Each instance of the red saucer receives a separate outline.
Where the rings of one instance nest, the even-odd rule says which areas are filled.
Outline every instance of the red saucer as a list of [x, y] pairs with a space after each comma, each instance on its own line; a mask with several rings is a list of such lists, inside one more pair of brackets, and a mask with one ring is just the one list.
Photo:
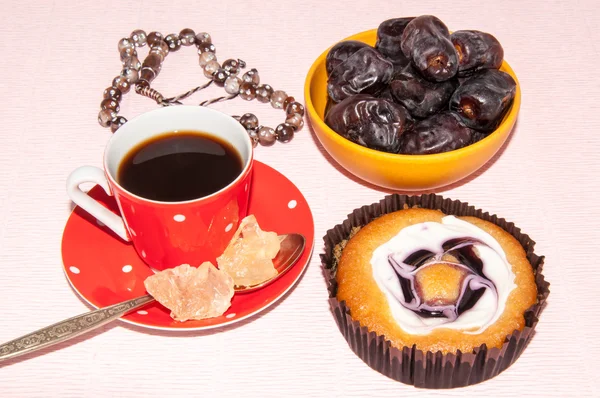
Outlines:
[[[267, 308], [281, 298], [298, 280], [309, 263], [314, 243], [314, 225], [311, 211], [304, 197], [295, 185], [279, 172], [255, 159], [253, 180], [250, 197], [249, 214], [255, 215], [262, 229], [280, 234], [295, 232], [303, 234], [306, 238], [306, 248], [298, 262], [278, 280], [255, 292], [234, 295], [231, 306], [225, 314], [216, 318], [178, 322], [171, 318], [167, 309], [158, 303], [154, 303], [121, 318], [125, 322], [148, 328], [167, 330], [199, 330], [222, 326], [243, 320]], [[139, 258], [131, 244], [125, 243], [85, 211], [76, 207], [67, 221], [62, 240], [62, 255], [65, 275], [76, 292], [93, 307], [103, 307], [146, 294], [143, 281], [154, 272]], [[88, 194], [118, 214], [116, 203], [112, 197], [106, 195], [100, 186], [96, 186]]]

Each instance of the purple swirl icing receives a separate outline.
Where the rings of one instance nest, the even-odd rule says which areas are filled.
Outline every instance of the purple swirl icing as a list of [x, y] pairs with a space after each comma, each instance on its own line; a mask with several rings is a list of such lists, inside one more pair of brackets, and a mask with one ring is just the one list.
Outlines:
[[[483, 273], [483, 262], [474, 249], [475, 244], [489, 246], [480, 240], [470, 237], [464, 237], [447, 240], [442, 245], [443, 251], [435, 253], [425, 249], [416, 250], [404, 258], [399, 258], [398, 254], [393, 253], [388, 256], [388, 260], [398, 276], [402, 292], [401, 296], [394, 294], [399, 303], [419, 316], [425, 318], [445, 318], [449, 321], [453, 321], [466, 311], [472, 308], [488, 288], [497, 299], [498, 295], [496, 285]], [[459, 296], [455, 303], [430, 305], [423, 300], [418, 293], [416, 286], [416, 275], [420, 268], [440, 263], [458, 267], [467, 274], [461, 281], [460, 292]], [[441, 259], [446, 255], [451, 255], [459, 262], [449, 262]]]

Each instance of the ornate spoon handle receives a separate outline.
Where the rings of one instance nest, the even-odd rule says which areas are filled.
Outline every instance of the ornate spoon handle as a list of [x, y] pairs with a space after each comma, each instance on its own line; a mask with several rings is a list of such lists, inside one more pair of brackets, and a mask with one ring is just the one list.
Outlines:
[[153, 297], [149, 295], [139, 297], [82, 314], [54, 324], [0, 345], [0, 362], [15, 357], [50, 346], [86, 333], [112, 321], [142, 306], [154, 301]]

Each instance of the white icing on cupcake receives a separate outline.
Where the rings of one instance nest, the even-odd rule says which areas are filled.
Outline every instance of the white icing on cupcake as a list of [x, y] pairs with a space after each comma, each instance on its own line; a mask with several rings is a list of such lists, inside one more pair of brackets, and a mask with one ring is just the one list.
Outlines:
[[[400, 327], [410, 334], [425, 335], [438, 328], [447, 328], [461, 330], [468, 334], [479, 334], [496, 322], [503, 312], [510, 292], [515, 288], [515, 276], [501, 246], [491, 235], [472, 224], [452, 216], [447, 216], [442, 219], [442, 223], [432, 222], [419, 223], [402, 229], [396, 236], [376, 249], [373, 254], [371, 261], [373, 276], [379, 287], [385, 295], [393, 316]], [[451, 247], [464, 249], [468, 245], [481, 269], [469, 269], [464, 264], [452, 263], [453, 266], [466, 270], [462, 283], [460, 296], [456, 304], [435, 306], [426, 305], [414, 289], [415, 274], [421, 269], [435, 263], [448, 263], [441, 258]], [[430, 252], [431, 259], [416, 265], [404, 262], [417, 252], [425, 253]], [[459, 305], [466, 295], [474, 291], [479, 292], [468, 307], [463, 312], [458, 310]], [[412, 286], [406, 292], [403, 287]]]

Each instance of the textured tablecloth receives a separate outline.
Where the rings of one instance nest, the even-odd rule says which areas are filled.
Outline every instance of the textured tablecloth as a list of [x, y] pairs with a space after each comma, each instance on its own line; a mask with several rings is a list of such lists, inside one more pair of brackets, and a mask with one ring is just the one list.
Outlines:
[[[353, 208], [377, 201], [387, 193], [349, 176], [326, 153], [307, 127], [290, 144], [256, 149], [256, 158], [280, 170], [303, 191], [313, 211], [317, 238], [311, 263], [296, 289], [276, 306], [238, 326], [209, 332], [172, 335], [114, 323], [76, 341], [0, 366], [0, 397], [219, 396], [501, 396], [591, 396], [599, 394], [597, 367], [592, 365], [600, 354], [597, 292], [600, 281], [597, 257], [600, 239], [599, 216], [600, 85], [598, 66], [600, 55], [600, 6], [596, 0], [528, 2], [524, 1], [396, 2], [250, 1], [187, 2], [117, 1], [25, 1], [0, 1], [0, 92], [2, 96], [0, 107], [0, 341], [5, 341], [89, 309], [70, 288], [61, 268], [61, 234], [72, 207], [64, 189], [67, 174], [81, 164], [101, 165], [102, 150], [112, 133], [96, 123], [102, 91], [121, 70], [116, 42], [136, 28], [172, 33], [186, 27], [211, 33], [220, 60], [237, 56], [259, 70], [262, 81], [302, 99], [304, 78], [315, 57], [337, 40], [374, 27], [385, 18], [434, 13], [452, 29], [477, 29], [493, 33], [505, 47], [505, 56], [521, 80], [523, 101], [516, 130], [502, 152], [472, 178], [440, 191], [443, 195], [469, 202], [513, 221], [537, 242], [537, 251], [547, 256], [545, 275], [552, 284], [550, 297], [534, 338], [520, 359], [504, 373], [479, 385], [451, 391], [417, 390], [389, 379], [372, 370], [353, 354], [338, 330], [329, 311], [319, 257], [325, 231], [345, 218]], [[194, 48], [185, 48], [168, 57], [154, 86], [168, 95], [178, 94], [204, 81]], [[238, 100], [214, 106], [231, 114], [254, 111], [265, 124], [275, 126], [282, 121], [283, 112]], [[122, 101], [121, 114], [129, 118], [157, 106], [151, 101], [130, 93]]]

